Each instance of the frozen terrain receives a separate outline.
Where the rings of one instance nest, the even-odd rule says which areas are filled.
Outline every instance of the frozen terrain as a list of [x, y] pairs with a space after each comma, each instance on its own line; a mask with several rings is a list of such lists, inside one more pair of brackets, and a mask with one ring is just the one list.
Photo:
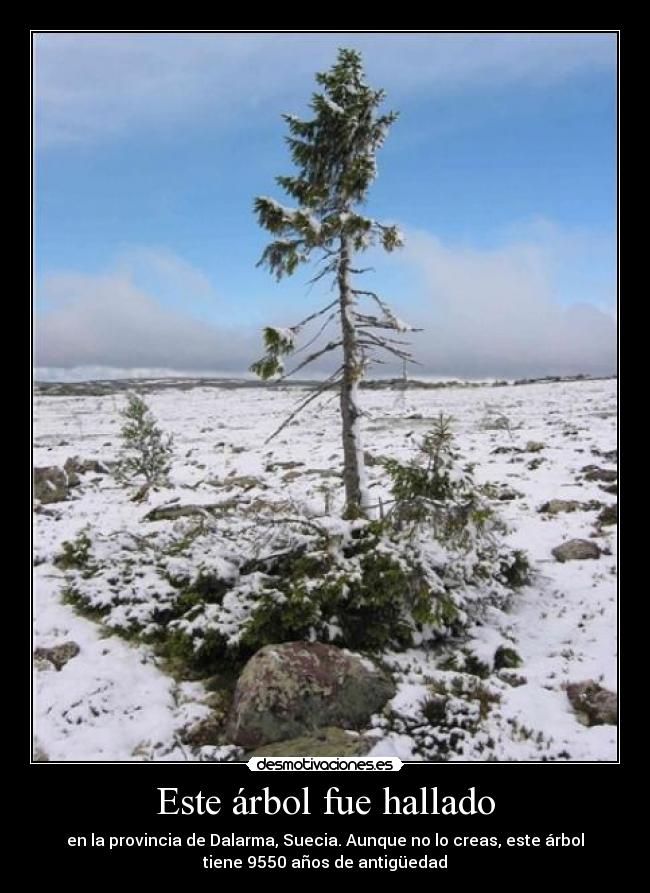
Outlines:
[[[417, 440], [440, 410], [454, 417], [458, 446], [480, 482], [491, 481], [510, 491], [497, 505], [510, 530], [509, 543], [528, 552], [535, 573], [531, 585], [517, 593], [511, 612], [475, 629], [471, 649], [479, 659], [503, 642], [511, 643], [523, 660], [509, 681], [499, 673], [487, 680], [495, 700], [479, 732], [454, 759], [483, 760], [488, 739], [490, 760], [617, 760], [617, 726], [585, 726], [567, 699], [566, 684], [591, 679], [617, 691], [617, 525], [597, 525], [598, 508], [551, 514], [538, 511], [548, 500], [596, 501], [607, 507], [618, 499], [601, 481], [585, 479], [584, 466], [616, 469], [617, 427], [616, 380], [462, 389], [363, 392], [366, 450], [373, 456], [411, 457]], [[181, 743], [181, 729], [210, 714], [210, 693], [198, 682], [178, 682], [163, 673], [149, 647], [104, 634], [100, 625], [78, 614], [60, 599], [66, 573], [52, 563], [64, 541], [71, 541], [87, 526], [107, 534], [148, 535], [178, 522], [142, 520], [154, 506], [171, 503], [212, 503], [226, 496], [237, 499], [243, 510], [257, 498], [315, 517], [341, 503], [341, 455], [338, 404], [334, 398], [310, 407], [267, 446], [264, 442], [301, 398], [299, 390], [193, 388], [188, 390], [165, 389], [146, 398], [161, 427], [176, 438], [171, 487], [150, 495], [147, 503], [136, 504], [110, 474], [85, 474], [67, 501], [50, 504], [34, 516], [34, 649], [74, 641], [80, 649], [59, 671], [46, 661], [34, 662], [34, 729], [38, 750], [52, 760], [141, 760], [226, 759], [239, 756], [233, 747], [189, 749]], [[34, 466], [62, 466], [71, 455], [110, 463], [118, 456], [122, 394], [102, 396], [35, 396]], [[392, 706], [404, 722], [388, 728], [376, 723], [373, 754], [422, 760], [416, 743], [428, 740], [426, 727], [414, 732], [408, 716], [416, 717], [432, 680], [445, 678], [435, 653], [415, 650], [387, 657], [400, 683]], [[595, 541], [603, 552], [597, 560], [556, 561], [550, 550], [574, 538]], [[382, 496], [384, 481], [381, 466], [368, 465], [370, 491]], [[289, 471], [276, 463], [299, 463]]]

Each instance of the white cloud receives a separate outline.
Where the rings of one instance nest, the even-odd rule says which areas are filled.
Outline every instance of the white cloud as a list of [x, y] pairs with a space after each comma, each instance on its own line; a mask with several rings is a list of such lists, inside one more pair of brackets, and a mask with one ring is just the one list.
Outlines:
[[[410, 281], [415, 300], [395, 304], [397, 311], [425, 331], [412, 337], [414, 355], [422, 364], [412, 374], [460, 377], [517, 377], [548, 374], [612, 374], [616, 368], [616, 327], [613, 294], [605, 301], [560, 301], [554, 276], [557, 258], [571, 257], [577, 246], [588, 259], [587, 237], [540, 222], [523, 230], [525, 237], [490, 250], [447, 245], [430, 233], [407, 230], [406, 249], [389, 257], [394, 275]], [[212, 325], [189, 315], [195, 303], [168, 302], [175, 283], [181, 283], [180, 294], [214, 295], [211, 284], [204, 275], [170, 253], [139, 248], [122, 258], [116, 272], [97, 276], [64, 274], [48, 277], [43, 288], [44, 308], [36, 320], [35, 361], [52, 378], [61, 368], [77, 377], [98, 377], [95, 367], [103, 367], [102, 378], [114, 373], [122, 377], [138, 369], [192, 373], [244, 373], [261, 351], [258, 330], [228, 324]], [[133, 276], [143, 270], [155, 273], [146, 289]], [[397, 371], [389, 367], [379, 367], [384, 374]], [[600, 239], [589, 250], [599, 250]], [[327, 367], [312, 368], [314, 374]], [[268, 320], [285, 324], [287, 320]]]
[[126, 273], [95, 276], [63, 274], [48, 277], [43, 290], [50, 309], [37, 316], [35, 322], [35, 364], [39, 367], [114, 367], [121, 368], [146, 367], [183, 370], [246, 370], [259, 346], [259, 336], [245, 331], [214, 327], [188, 317], [182, 310], [166, 307], [136, 286]]
[[492, 376], [510, 377], [546, 374], [612, 374], [616, 368], [616, 325], [612, 314], [613, 296], [605, 309], [590, 302], [560, 303], [554, 287], [552, 259], [548, 243], [521, 242], [490, 250], [446, 246], [435, 236], [422, 232], [409, 232], [403, 261], [419, 275], [419, 298], [413, 321], [426, 330], [413, 338], [415, 353], [428, 371], [443, 375]]
[[210, 115], [210, 122], [254, 119], [268, 100], [304, 103], [306, 85], [313, 84], [313, 71], [329, 67], [339, 45], [351, 45], [363, 50], [370, 79], [383, 85], [393, 100], [423, 88], [435, 93], [505, 84], [549, 84], [583, 71], [614, 70], [616, 45], [612, 34], [363, 34], [342, 32], [334, 35], [304, 34], [42, 34], [35, 37], [35, 85], [37, 146], [95, 143], [134, 131], [167, 130]]

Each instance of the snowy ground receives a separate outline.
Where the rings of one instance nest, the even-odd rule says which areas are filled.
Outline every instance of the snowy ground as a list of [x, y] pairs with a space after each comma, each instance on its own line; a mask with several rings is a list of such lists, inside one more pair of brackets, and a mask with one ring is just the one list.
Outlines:
[[[502, 484], [516, 491], [517, 497], [497, 504], [511, 530], [510, 543], [528, 552], [535, 570], [534, 584], [519, 592], [510, 615], [477, 629], [473, 649], [477, 656], [508, 639], [524, 660], [514, 686], [496, 677], [489, 680], [498, 697], [481, 734], [491, 739], [492, 760], [616, 760], [617, 727], [583, 725], [567, 701], [566, 683], [591, 679], [617, 691], [617, 648], [616, 525], [596, 528], [597, 510], [547, 515], [537, 511], [544, 502], [555, 499], [616, 503], [616, 496], [603, 491], [602, 484], [585, 480], [581, 470], [586, 464], [615, 469], [614, 457], [601, 455], [616, 450], [616, 381], [609, 380], [468, 389], [363, 392], [366, 449], [376, 456], [412, 457], [415, 442], [441, 410], [454, 416], [459, 448], [476, 467], [476, 479]], [[35, 515], [35, 563], [34, 648], [73, 640], [81, 649], [59, 672], [39, 661], [34, 674], [35, 737], [50, 760], [170, 760], [202, 758], [181, 745], [178, 729], [209, 714], [209, 696], [200, 683], [177, 683], [159, 670], [149, 648], [102, 635], [102, 628], [59, 601], [65, 574], [51, 563], [65, 540], [72, 540], [87, 524], [102, 531], [150, 532], [152, 524], [141, 519], [155, 504], [216, 502], [226, 477], [255, 476], [261, 484], [250, 489], [235, 486], [230, 494], [245, 503], [259, 495], [309, 514], [323, 513], [325, 501], [341, 500], [340, 481], [330, 473], [341, 466], [337, 401], [311, 406], [269, 446], [262, 444], [300, 398], [300, 391], [192, 389], [149, 394], [146, 399], [163, 429], [175, 435], [176, 457], [172, 475], [173, 488], [154, 494], [145, 505], [134, 504], [109, 475], [87, 474], [68, 500]], [[110, 462], [117, 457], [122, 395], [100, 397], [35, 397], [35, 466], [63, 465], [70, 455]], [[391, 658], [400, 670], [400, 685], [393, 707], [406, 718], [421, 705], [431, 680], [441, 678], [433, 656], [414, 651]], [[550, 550], [569, 538], [592, 539], [605, 551], [598, 560], [556, 562]], [[378, 729], [374, 754], [418, 759], [411, 734]], [[472, 741], [460, 759], [481, 760], [483, 751]], [[532, 440], [545, 445], [538, 453], [505, 451], [525, 447]], [[304, 462], [290, 473], [273, 462]], [[368, 467], [369, 484], [379, 480], [380, 467]], [[509, 429], [492, 427], [500, 416], [509, 419]]]

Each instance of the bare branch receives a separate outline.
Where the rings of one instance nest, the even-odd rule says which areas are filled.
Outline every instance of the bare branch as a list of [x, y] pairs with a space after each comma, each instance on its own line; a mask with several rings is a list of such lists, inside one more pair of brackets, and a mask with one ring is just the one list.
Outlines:
[[375, 336], [370, 332], [366, 330], [365, 335], [372, 343], [370, 344], [366, 344], [366, 346], [375, 346], [380, 347], [385, 350], [398, 357], [414, 364], [420, 365], [422, 364], [413, 359], [412, 355], [396, 347], [391, 346], [385, 339], [381, 339]]
[[332, 320], [338, 315], [338, 311], [333, 312], [335, 313], [330, 314], [314, 336], [302, 346], [298, 350], [294, 351], [293, 357], [297, 355], [304, 351], [316, 341], [327, 327]]
[[338, 298], [321, 309], [302, 320], [301, 322], [291, 327], [292, 330], [296, 332], [310, 322], [316, 318], [324, 314], [334, 306], [338, 304]]
[[307, 405], [317, 398], [326, 390], [338, 383], [338, 377], [342, 371], [342, 366], [337, 369], [335, 373], [327, 379], [298, 406], [283, 422], [264, 442], [264, 445], [268, 443], [280, 433]]
[[321, 349], [311, 354], [297, 366], [295, 367], [289, 372], [280, 377], [277, 381], [281, 382], [292, 376], [301, 369], [324, 354], [342, 346], [342, 340], [338, 341], [331, 341]]

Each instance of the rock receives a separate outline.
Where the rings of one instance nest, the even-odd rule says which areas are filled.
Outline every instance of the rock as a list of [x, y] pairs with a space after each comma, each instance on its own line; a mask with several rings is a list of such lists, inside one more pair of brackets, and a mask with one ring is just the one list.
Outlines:
[[610, 463], [617, 464], [618, 460], [618, 453], [616, 449], [609, 451], [601, 451], [595, 447], [591, 449], [592, 454], [600, 457], [606, 461]]
[[614, 495], [618, 495], [618, 484], [614, 483], [605, 486], [601, 486], [600, 489], [609, 494]]
[[572, 683], [567, 686], [567, 695], [570, 702], [576, 711], [584, 716], [589, 726], [608, 724], [617, 725], [618, 715], [617, 695], [603, 687], [593, 680], [587, 680], [582, 682]]
[[66, 663], [80, 652], [80, 647], [76, 642], [70, 641], [48, 648], [39, 647], [33, 651], [33, 658], [36, 660], [45, 660], [50, 662], [57, 670], [61, 670]]
[[64, 501], [68, 495], [68, 481], [67, 476], [63, 470], [57, 466], [49, 466], [47, 467], [35, 467], [33, 470], [33, 492], [34, 498], [39, 500], [43, 504]]
[[184, 730], [181, 736], [182, 743], [191, 746], [200, 747], [210, 745], [215, 745], [223, 743], [224, 720], [226, 716], [220, 711], [214, 711], [213, 713], [199, 721], [190, 727]]
[[506, 669], [502, 669], [497, 672], [497, 677], [512, 687], [518, 687], [527, 684], [527, 678], [523, 676]]
[[533, 441], [528, 441], [525, 448], [525, 452], [532, 452], [534, 453], [539, 452], [545, 448], [545, 444], [541, 442]]
[[33, 749], [32, 756], [33, 762], [49, 762], [49, 757], [38, 740], [39, 739], [34, 739], [33, 744]]
[[524, 494], [508, 487], [504, 487], [500, 489], [495, 498], [499, 501], [512, 501], [516, 499], [523, 498]]
[[80, 482], [79, 475], [92, 472], [96, 474], [104, 475], [109, 473], [108, 467], [102, 461], [90, 459], [82, 461], [79, 457], [75, 456], [67, 459], [64, 465], [64, 469], [68, 478], [68, 486], [72, 487], [77, 486]]
[[552, 554], [558, 561], [563, 562], [573, 560], [598, 559], [601, 554], [600, 548], [594, 543], [587, 540], [578, 539], [574, 539], [568, 541], [553, 549]]
[[562, 513], [568, 513], [578, 511], [584, 511], [595, 510], [601, 508], [602, 504], [597, 501], [581, 502], [574, 500], [566, 500], [554, 499], [545, 503], [539, 508], [538, 512], [554, 515]]
[[213, 513], [223, 507], [219, 503], [200, 505], [196, 504], [160, 506], [152, 509], [144, 516], [143, 521], [177, 520], [177, 518], [195, 516], [205, 516]]
[[211, 485], [216, 488], [228, 490], [239, 488], [245, 491], [255, 488], [264, 490], [268, 489], [267, 485], [263, 483], [260, 479], [254, 476], [238, 476], [234, 475], [223, 479], [214, 479], [207, 482]]
[[299, 467], [303, 467], [305, 463], [300, 461], [276, 461], [266, 465], [265, 470], [267, 473], [271, 473], [277, 470], [285, 470], [287, 471], [295, 469]]
[[578, 511], [583, 510], [584, 504], [575, 500], [566, 500], [554, 499], [543, 504], [538, 511], [541, 513], [545, 513], [555, 515], [561, 513]]
[[381, 465], [387, 460], [384, 456], [378, 456], [369, 452], [370, 451], [364, 451], [364, 464], [368, 467], [373, 467]]
[[238, 680], [227, 733], [228, 741], [250, 748], [311, 733], [316, 729], [334, 725], [354, 729], [362, 728], [396, 691], [392, 680], [370, 661], [334, 646], [317, 643], [293, 642], [262, 647], [248, 662]]
[[312, 475], [325, 478], [342, 478], [342, 473], [333, 469], [320, 469], [317, 468], [313, 469], [309, 469], [305, 471], [305, 475]]
[[248, 757], [305, 756], [354, 756], [366, 754], [372, 748], [372, 742], [360, 735], [355, 735], [335, 727], [328, 727], [311, 734], [263, 746], [248, 754]]
[[589, 465], [582, 468], [581, 470], [584, 474], [585, 480], [590, 481], [600, 481], [609, 483], [617, 480], [618, 475], [617, 470], [613, 470], [603, 469], [597, 466]]
[[599, 514], [597, 519], [599, 524], [603, 526], [613, 525], [618, 523], [618, 508], [617, 503], [605, 506]]

